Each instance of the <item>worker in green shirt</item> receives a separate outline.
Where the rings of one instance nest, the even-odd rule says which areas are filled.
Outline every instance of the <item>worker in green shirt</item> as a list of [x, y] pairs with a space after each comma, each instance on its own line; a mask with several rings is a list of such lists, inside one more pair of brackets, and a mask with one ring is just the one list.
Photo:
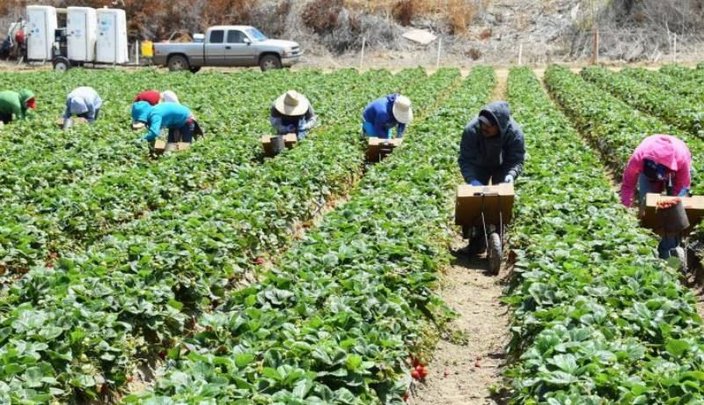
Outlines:
[[12, 91], [0, 91], [0, 122], [7, 124], [15, 118], [20, 119], [24, 119], [27, 114], [27, 109], [36, 109], [36, 102], [34, 93], [27, 89], [23, 89], [19, 93]]

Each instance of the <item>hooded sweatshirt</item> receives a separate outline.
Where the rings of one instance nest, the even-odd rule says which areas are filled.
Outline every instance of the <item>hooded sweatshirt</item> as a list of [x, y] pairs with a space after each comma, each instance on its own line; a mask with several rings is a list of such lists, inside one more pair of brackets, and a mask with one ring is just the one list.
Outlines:
[[377, 99], [367, 105], [363, 113], [363, 119], [373, 125], [378, 134], [386, 134], [388, 130], [396, 126], [398, 127], [397, 132], [397, 137], [401, 138], [405, 131], [406, 125], [398, 122], [393, 115], [393, 106], [399, 94], [390, 94], [390, 95]]
[[153, 107], [143, 100], [132, 105], [132, 115], [133, 121], [145, 123], [148, 128], [148, 132], [144, 136], [144, 140], [153, 141], [158, 137], [162, 128], [182, 128], [192, 116], [191, 111], [186, 107], [180, 104], [165, 102]]
[[667, 168], [673, 175], [673, 194], [677, 195], [685, 188], [690, 188], [691, 178], [691, 153], [684, 142], [674, 136], [656, 134], [645, 138], [635, 150], [630, 158], [624, 171], [621, 192], [621, 203], [630, 208], [633, 201], [637, 179], [644, 169], [644, 161], [648, 159]]
[[158, 105], [161, 100], [161, 95], [158, 91], [154, 90], [146, 90], [138, 93], [133, 102], [145, 101], [146, 102], [153, 106]]
[[4, 91], [0, 92], [0, 113], [11, 114], [15, 115], [18, 119], [24, 119], [28, 108], [26, 104], [27, 101], [35, 97], [33, 93], [30, 90], [24, 89], [18, 93], [13, 91]]
[[64, 119], [68, 119], [73, 115], [87, 114], [87, 118], [89, 122], [93, 122], [96, 117], [96, 111], [100, 109], [102, 105], [102, 100], [96, 91], [90, 87], [78, 87], [68, 94], [66, 102], [66, 109], [64, 113]]
[[[488, 104], [478, 116], [468, 123], [463, 132], [460, 147], [460, 153], [458, 161], [464, 180], [468, 183], [479, 178], [481, 173], [492, 173], [501, 172], [503, 176], [511, 175], [516, 179], [522, 171], [525, 155], [524, 135], [518, 124], [511, 118], [509, 104], [504, 101], [499, 101]], [[481, 134], [479, 116], [487, 116], [497, 123], [499, 128], [499, 135], [488, 138]]]

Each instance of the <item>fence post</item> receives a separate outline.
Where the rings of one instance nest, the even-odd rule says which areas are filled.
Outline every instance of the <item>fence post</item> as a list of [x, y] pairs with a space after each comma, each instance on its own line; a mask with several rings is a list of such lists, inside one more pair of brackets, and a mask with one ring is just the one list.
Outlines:
[[518, 64], [519, 66], [522, 65], [522, 57], [523, 47], [522, 40], [519, 44], [518, 59]]
[[359, 66], [359, 70], [361, 70], [363, 66], [364, 62], [364, 55], [365, 51], [366, 39], [364, 36], [362, 39], [362, 48], [360, 58]]
[[673, 40], [673, 62], [676, 63], [677, 63], [677, 33], [674, 33]]
[[441, 36], [438, 40], [438, 45], [436, 63], [436, 69], [440, 68], [439, 67], [441, 52], [442, 42], [442, 38]]

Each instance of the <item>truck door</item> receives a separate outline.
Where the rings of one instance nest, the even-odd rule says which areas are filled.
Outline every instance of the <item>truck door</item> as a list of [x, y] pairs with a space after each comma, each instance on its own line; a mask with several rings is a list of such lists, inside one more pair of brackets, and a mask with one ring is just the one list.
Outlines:
[[227, 41], [224, 53], [224, 62], [229, 65], [248, 66], [255, 65], [256, 63], [254, 56], [254, 51], [252, 47], [245, 42], [246, 34], [239, 30], [228, 30], [227, 35]]
[[216, 66], [223, 66], [224, 64], [225, 38], [225, 31], [220, 29], [210, 30], [205, 46], [205, 65]]

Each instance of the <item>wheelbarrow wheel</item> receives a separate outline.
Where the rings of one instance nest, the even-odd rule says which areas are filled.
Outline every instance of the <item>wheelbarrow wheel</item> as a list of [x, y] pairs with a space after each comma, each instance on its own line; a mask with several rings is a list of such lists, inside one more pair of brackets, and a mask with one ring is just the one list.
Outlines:
[[487, 256], [489, 263], [489, 270], [490, 274], [494, 275], [498, 275], [501, 265], [503, 255], [502, 246], [502, 242], [499, 234], [494, 232], [489, 235], [487, 250]]

